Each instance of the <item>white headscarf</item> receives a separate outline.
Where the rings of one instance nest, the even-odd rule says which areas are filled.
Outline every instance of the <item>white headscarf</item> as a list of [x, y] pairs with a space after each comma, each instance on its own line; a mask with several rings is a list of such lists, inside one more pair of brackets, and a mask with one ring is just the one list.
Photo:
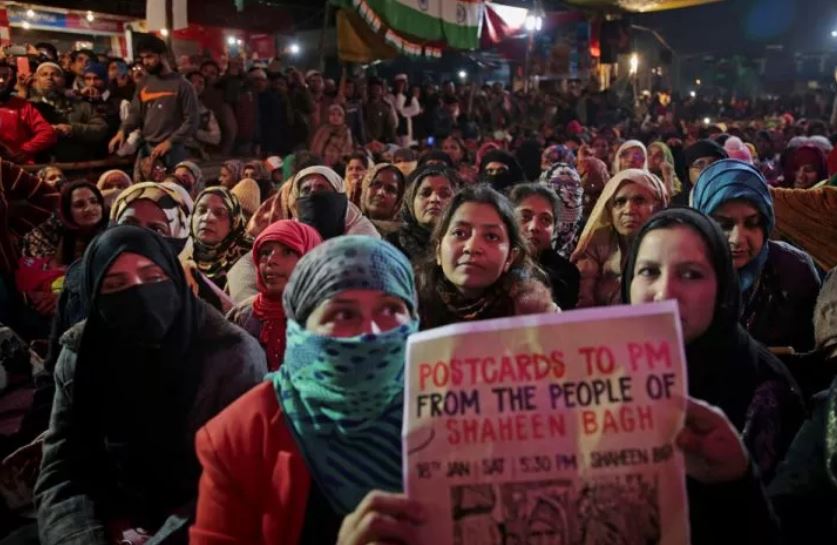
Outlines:
[[648, 168], [648, 152], [646, 146], [641, 141], [632, 139], [626, 141], [618, 148], [614, 158], [612, 174], [613, 173], [614, 175], [620, 172], [620, 170], [625, 170], [620, 168], [620, 154], [626, 149], [633, 147], [637, 147], [641, 149], [644, 157], [644, 161], [642, 169], [647, 170]]

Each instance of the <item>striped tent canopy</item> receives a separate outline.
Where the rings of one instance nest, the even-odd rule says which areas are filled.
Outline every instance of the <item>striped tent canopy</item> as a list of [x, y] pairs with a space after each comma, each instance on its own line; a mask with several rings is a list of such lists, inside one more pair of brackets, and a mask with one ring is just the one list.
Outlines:
[[610, 8], [639, 13], [651, 12], [690, 7], [718, 2], [724, 0], [563, 0], [568, 4], [582, 8]]

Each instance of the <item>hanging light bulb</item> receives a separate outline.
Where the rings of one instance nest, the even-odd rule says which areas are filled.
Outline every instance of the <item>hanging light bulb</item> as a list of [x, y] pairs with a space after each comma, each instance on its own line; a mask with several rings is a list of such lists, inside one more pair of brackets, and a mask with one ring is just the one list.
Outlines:
[[89, 22], [94, 22], [95, 18], [95, 17], [92, 11], [88, 10], [86, 14], [86, 20]]
[[35, 17], [35, 13], [33, 9], [31, 8], [30, 8], [26, 10], [26, 17], [30, 19], [34, 18]]
[[169, 36], [169, 32], [168, 29], [164, 28], [163, 27], [160, 31], [160, 33], [163, 37], [167, 37]]

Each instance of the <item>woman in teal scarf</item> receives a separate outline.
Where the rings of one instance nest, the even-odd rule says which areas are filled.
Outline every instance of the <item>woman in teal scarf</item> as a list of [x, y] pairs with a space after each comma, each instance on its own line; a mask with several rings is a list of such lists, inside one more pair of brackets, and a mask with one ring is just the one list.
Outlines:
[[419, 521], [420, 508], [402, 496], [401, 429], [403, 405], [403, 375], [407, 337], [418, 329], [415, 286], [411, 264], [392, 244], [362, 236], [342, 236], [323, 243], [298, 261], [282, 297], [287, 321], [287, 344], [283, 366], [199, 431], [196, 441], [198, 456], [203, 466], [195, 526], [191, 530], [191, 545], [334, 543], [351, 535], [349, 542], [395, 541], [409, 543], [410, 526]]
[[813, 312], [821, 282], [812, 258], [805, 252], [784, 242], [768, 239], [774, 230], [775, 222], [773, 201], [763, 174], [751, 165], [734, 159], [722, 159], [712, 164], [701, 173], [692, 192], [692, 207], [710, 216], [718, 222], [728, 239], [734, 265], [737, 271], [743, 303], [743, 310], [740, 321], [754, 338], [768, 347], [792, 347], [799, 353], [814, 349]]

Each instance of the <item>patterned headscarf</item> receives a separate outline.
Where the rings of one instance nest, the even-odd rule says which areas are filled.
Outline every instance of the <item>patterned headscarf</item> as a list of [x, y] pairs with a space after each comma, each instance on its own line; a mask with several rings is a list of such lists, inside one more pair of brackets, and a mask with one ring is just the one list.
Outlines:
[[271, 196], [261, 204], [256, 212], [249, 221], [248, 230], [250, 234], [257, 235], [269, 225], [274, 222], [283, 219], [293, 219], [297, 217], [296, 202], [299, 197], [299, 185], [304, 178], [312, 174], [321, 174], [332, 186], [337, 193], [345, 193], [345, 185], [343, 180], [333, 169], [323, 166], [312, 166], [301, 170], [280, 188], [279, 192]]
[[241, 179], [243, 170], [243, 162], [239, 160], [228, 160], [223, 162], [221, 166], [229, 171], [233, 179], [233, 184], [237, 183]]
[[606, 163], [598, 158], [591, 156], [578, 160], [577, 169], [581, 176], [584, 193], [585, 210], [591, 211], [603, 189], [610, 177]]
[[133, 184], [132, 178], [126, 173], [117, 169], [112, 169], [101, 174], [97, 181], [97, 186], [102, 193], [103, 197], [108, 204], [113, 203], [114, 200], [123, 189], [118, 188], [104, 188], [105, 184], [113, 177], [122, 178], [127, 184], [129, 186]]
[[215, 195], [221, 198], [227, 210], [230, 224], [230, 230], [226, 238], [217, 244], [209, 245], [201, 242], [197, 236], [196, 228], [198, 220], [197, 215], [193, 214], [190, 228], [194, 249], [193, 258], [199, 270], [219, 287], [225, 289], [227, 280], [226, 275], [229, 270], [241, 256], [247, 253], [252, 247], [252, 239], [245, 232], [245, 222], [238, 199], [228, 189], [218, 186], [208, 188], [201, 192], [196, 199], [196, 209], [205, 195]]
[[388, 242], [363, 236], [344, 236], [327, 241], [316, 247], [299, 261], [284, 292], [284, 306], [288, 321], [285, 361], [279, 371], [269, 376], [273, 382], [282, 410], [294, 429], [300, 448], [311, 470], [336, 512], [343, 515], [351, 512], [368, 492], [374, 489], [400, 491], [402, 487], [401, 468], [401, 429], [403, 405], [403, 378], [407, 337], [418, 329], [417, 319], [388, 331], [341, 338], [318, 335], [304, 328], [308, 316], [323, 301], [343, 291], [353, 289], [373, 289], [401, 298], [416, 313], [416, 292], [412, 268], [405, 256]]
[[182, 161], [175, 166], [175, 171], [181, 167], [188, 169], [195, 180], [192, 190], [192, 194], [196, 194], [204, 190], [204, 177], [201, 168], [195, 163], [191, 161]]
[[[638, 169], [627, 169], [620, 172], [608, 181], [595, 205], [579, 238], [578, 244], [570, 260], [575, 262], [584, 254], [596, 233], [604, 229], [614, 229], [610, 211], [611, 201], [621, 187], [627, 183], [634, 183], [648, 190], [658, 205], [658, 209], [668, 207], [669, 197], [661, 180], [655, 175], [646, 170]], [[619, 248], [613, 248], [614, 252]]]
[[270, 173], [267, 172], [266, 166], [264, 162], [260, 160], [255, 160], [244, 163], [242, 170], [249, 168], [253, 168], [255, 171], [252, 177], [255, 180], [265, 180], [270, 179]]
[[119, 223], [121, 216], [130, 205], [136, 201], [144, 199], [154, 202], [165, 214], [170, 230], [171, 238], [184, 239], [189, 236], [189, 208], [178, 193], [167, 187], [154, 182], [142, 182], [125, 189], [117, 197], [111, 210], [110, 217], [112, 222]]
[[[254, 314], [262, 323], [259, 341], [265, 349], [268, 361], [268, 369], [274, 371], [279, 368], [284, 358], [286, 329], [287, 324], [281, 298], [275, 298], [269, 295], [260, 272], [256, 278], [259, 292], [253, 302], [253, 308]], [[254, 241], [252, 256], [257, 268], [260, 261], [259, 253], [264, 244], [270, 242], [278, 242], [289, 248], [302, 257], [323, 241], [315, 229], [305, 224], [291, 220], [280, 220], [267, 227]]]
[[579, 174], [573, 167], [565, 163], [555, 163], [541, 174], [539, 182], [554, 189], [559, 198], [560, 206], [557, 211], [555, 229], [553, 235], [553, 245], [555, 250], [564, 257], [568, 257], [575, 248], [580, 230], [583, 213], [583, 190]]
[[[765, 234], [765, 241], [773, 230], [775, 222], [772, 199], [766, 181], [760, 171], [753, 166], [734, 159], [723, 159], [712, 164], [701, 173], [692, 193], [692, 207], [710, 216], [725, 202], [735, 199], [745, 200], [753, 205], [760, 213]], [[746, 292], [753, 286], [767, 260], [769, 247], [766, 241], [758, 255], [738, 271], [741, 291]]]
[[576, 164], [576, 158], [574, 153], [566, 146], [562, 144], [556, 144], [548, 147], [542, 152], [542, 160], [547, 157], [551, 166], [556, 163], [564, 163], [574, 167]]

